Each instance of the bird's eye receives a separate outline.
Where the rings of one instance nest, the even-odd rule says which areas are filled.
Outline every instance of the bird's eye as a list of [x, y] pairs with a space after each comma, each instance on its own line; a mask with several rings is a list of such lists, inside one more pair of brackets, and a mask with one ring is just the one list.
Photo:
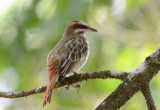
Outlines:
[[88, 27], [84, 25], [80, 25], [79, 28], [82, 29], [86, 29]]
[[87, 26], [79, 24], [78, 24], [74, 25], [75, 30], [77, 28], [83, 29], [87, 29]]

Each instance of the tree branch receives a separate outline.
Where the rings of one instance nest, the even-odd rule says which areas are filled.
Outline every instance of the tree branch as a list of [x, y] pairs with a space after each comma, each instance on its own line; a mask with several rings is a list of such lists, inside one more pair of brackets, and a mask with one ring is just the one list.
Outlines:
[[141, 90], [142, 84], [143, 86], [146, 82], [147, 83], [149, 84], [152, 78], [157, 74], [160, 69], [160, 46], [157, 50], [148, 57], [146, 59], [136, 70], [130, 73], [123, 83], [119, 85], [117, 89], [106, 98], [96, 109], [97, 110], [114, 110], [118, 109], [126, 103], [137, 91]]
[[148, 84], [147, 84], [143, 85], [143, 86], [141, 90], [145, 98], [148, 108], [148, 110], [156, 110], [156, 108], [152, 97], [150, 89]]
[[[127, 77], [129, 73], [125, 72], [117, 71], [106, 70], [104, 71], [95, 72], [82, 74], [73, 75], [75, 76], [66, 77], [63, 82], [65, 83], [62, 83], [58, 82], [55, 84], [55, 88], [59, 88], [67, 85], [71, 85], [78, 82], [86, 81], [90, 79], [95, 79], [99, 78], [103, 79], [112, 78], [123, 80]], [[48, 86], [41, 86], [43, 87], [34, 88], [36, 89], [29, 90], [18, 92], [0, 92], [0, 97], [10, 98], [14, 98], [25, 97], [31, 95], [33, 95], [39, 93], [45, 92], [45, 91], [47, 87]]]
[[[63, 87], [64, 86], [73, 84], [79, 82], [86, 81], [90, 79], [94, 79], [101, 78], [101, 79], [114, 78], [118, 79], [123, 80], [123, 83], [119, 85], [119, 87], [104, 100], [96, 109], [97, 110], [114, 110], [118, 109], [126, 103], [134, 94], [140, 90], [141, 90], [144, 95], [145, 96], [147, 105], [149, 110], [156, 110], [150, 91], [149, 86], [146, 86], [146, 84], [149, 84], [152, 78], [157, 74], [160, 69], [160, 47], [148, 57], [145, 60], [138, 68], [129, 74], [128, 72], [113, 71], [109, 70], [96, 72], [82, 74], [78, 74], [73, 76], [67, 77], [64, 79], [64, 83], [57, 82], [55, 86], [55, 88]], [[0, 92], [0, 97], [10, 98], [14, 98], [23, 97], [39, 93], [43, 92], [46, 90], [46, 86], [44, 86], [30, 90], [18, 92]]]

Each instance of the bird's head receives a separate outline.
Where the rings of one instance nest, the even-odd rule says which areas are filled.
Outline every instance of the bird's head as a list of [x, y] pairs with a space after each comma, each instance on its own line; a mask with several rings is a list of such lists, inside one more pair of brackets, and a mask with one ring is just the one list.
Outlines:
[[64, 35], [67, 36], [74, 36], [74, 34], [83, 34], [87, 32], [97, 32], [97, 30], [93, 28], [92, 28], [82, 21], [78, 20], [74, 20], [70, 22], [67, 26], [65, 30], [65, 31]]

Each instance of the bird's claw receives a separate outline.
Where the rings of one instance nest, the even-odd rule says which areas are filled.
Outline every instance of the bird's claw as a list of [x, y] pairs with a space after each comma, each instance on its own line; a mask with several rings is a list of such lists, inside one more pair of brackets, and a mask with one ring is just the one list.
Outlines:
[[58, 81], [59, 82], [62, 84], [64, 84], [64, 81], [65, 77], [63, 76], [59, 76]]
[[79, 73], [74, 72], [73, 73], [72, 77], [74, 77]]

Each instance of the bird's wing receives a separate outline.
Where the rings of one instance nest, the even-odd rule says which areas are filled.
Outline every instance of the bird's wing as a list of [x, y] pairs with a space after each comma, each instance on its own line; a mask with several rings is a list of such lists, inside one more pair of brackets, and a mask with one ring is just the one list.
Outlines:
[[61, 60], [59, 71], [60, 75], [64, 76], [70, 72], [72, 72], [73, 69], [75, 65], [79, 62], [83, 55], [85, 55], [85, 54], [87, 50], [87, 44], [86, 44], [82, 42], [77, 43], [76, 40], [77, 39], [74, 39], [70, 40], [67, 44], [66, 42], [65, 48], [69, 51], [65, 51], [67, 52], [65, 57]]

